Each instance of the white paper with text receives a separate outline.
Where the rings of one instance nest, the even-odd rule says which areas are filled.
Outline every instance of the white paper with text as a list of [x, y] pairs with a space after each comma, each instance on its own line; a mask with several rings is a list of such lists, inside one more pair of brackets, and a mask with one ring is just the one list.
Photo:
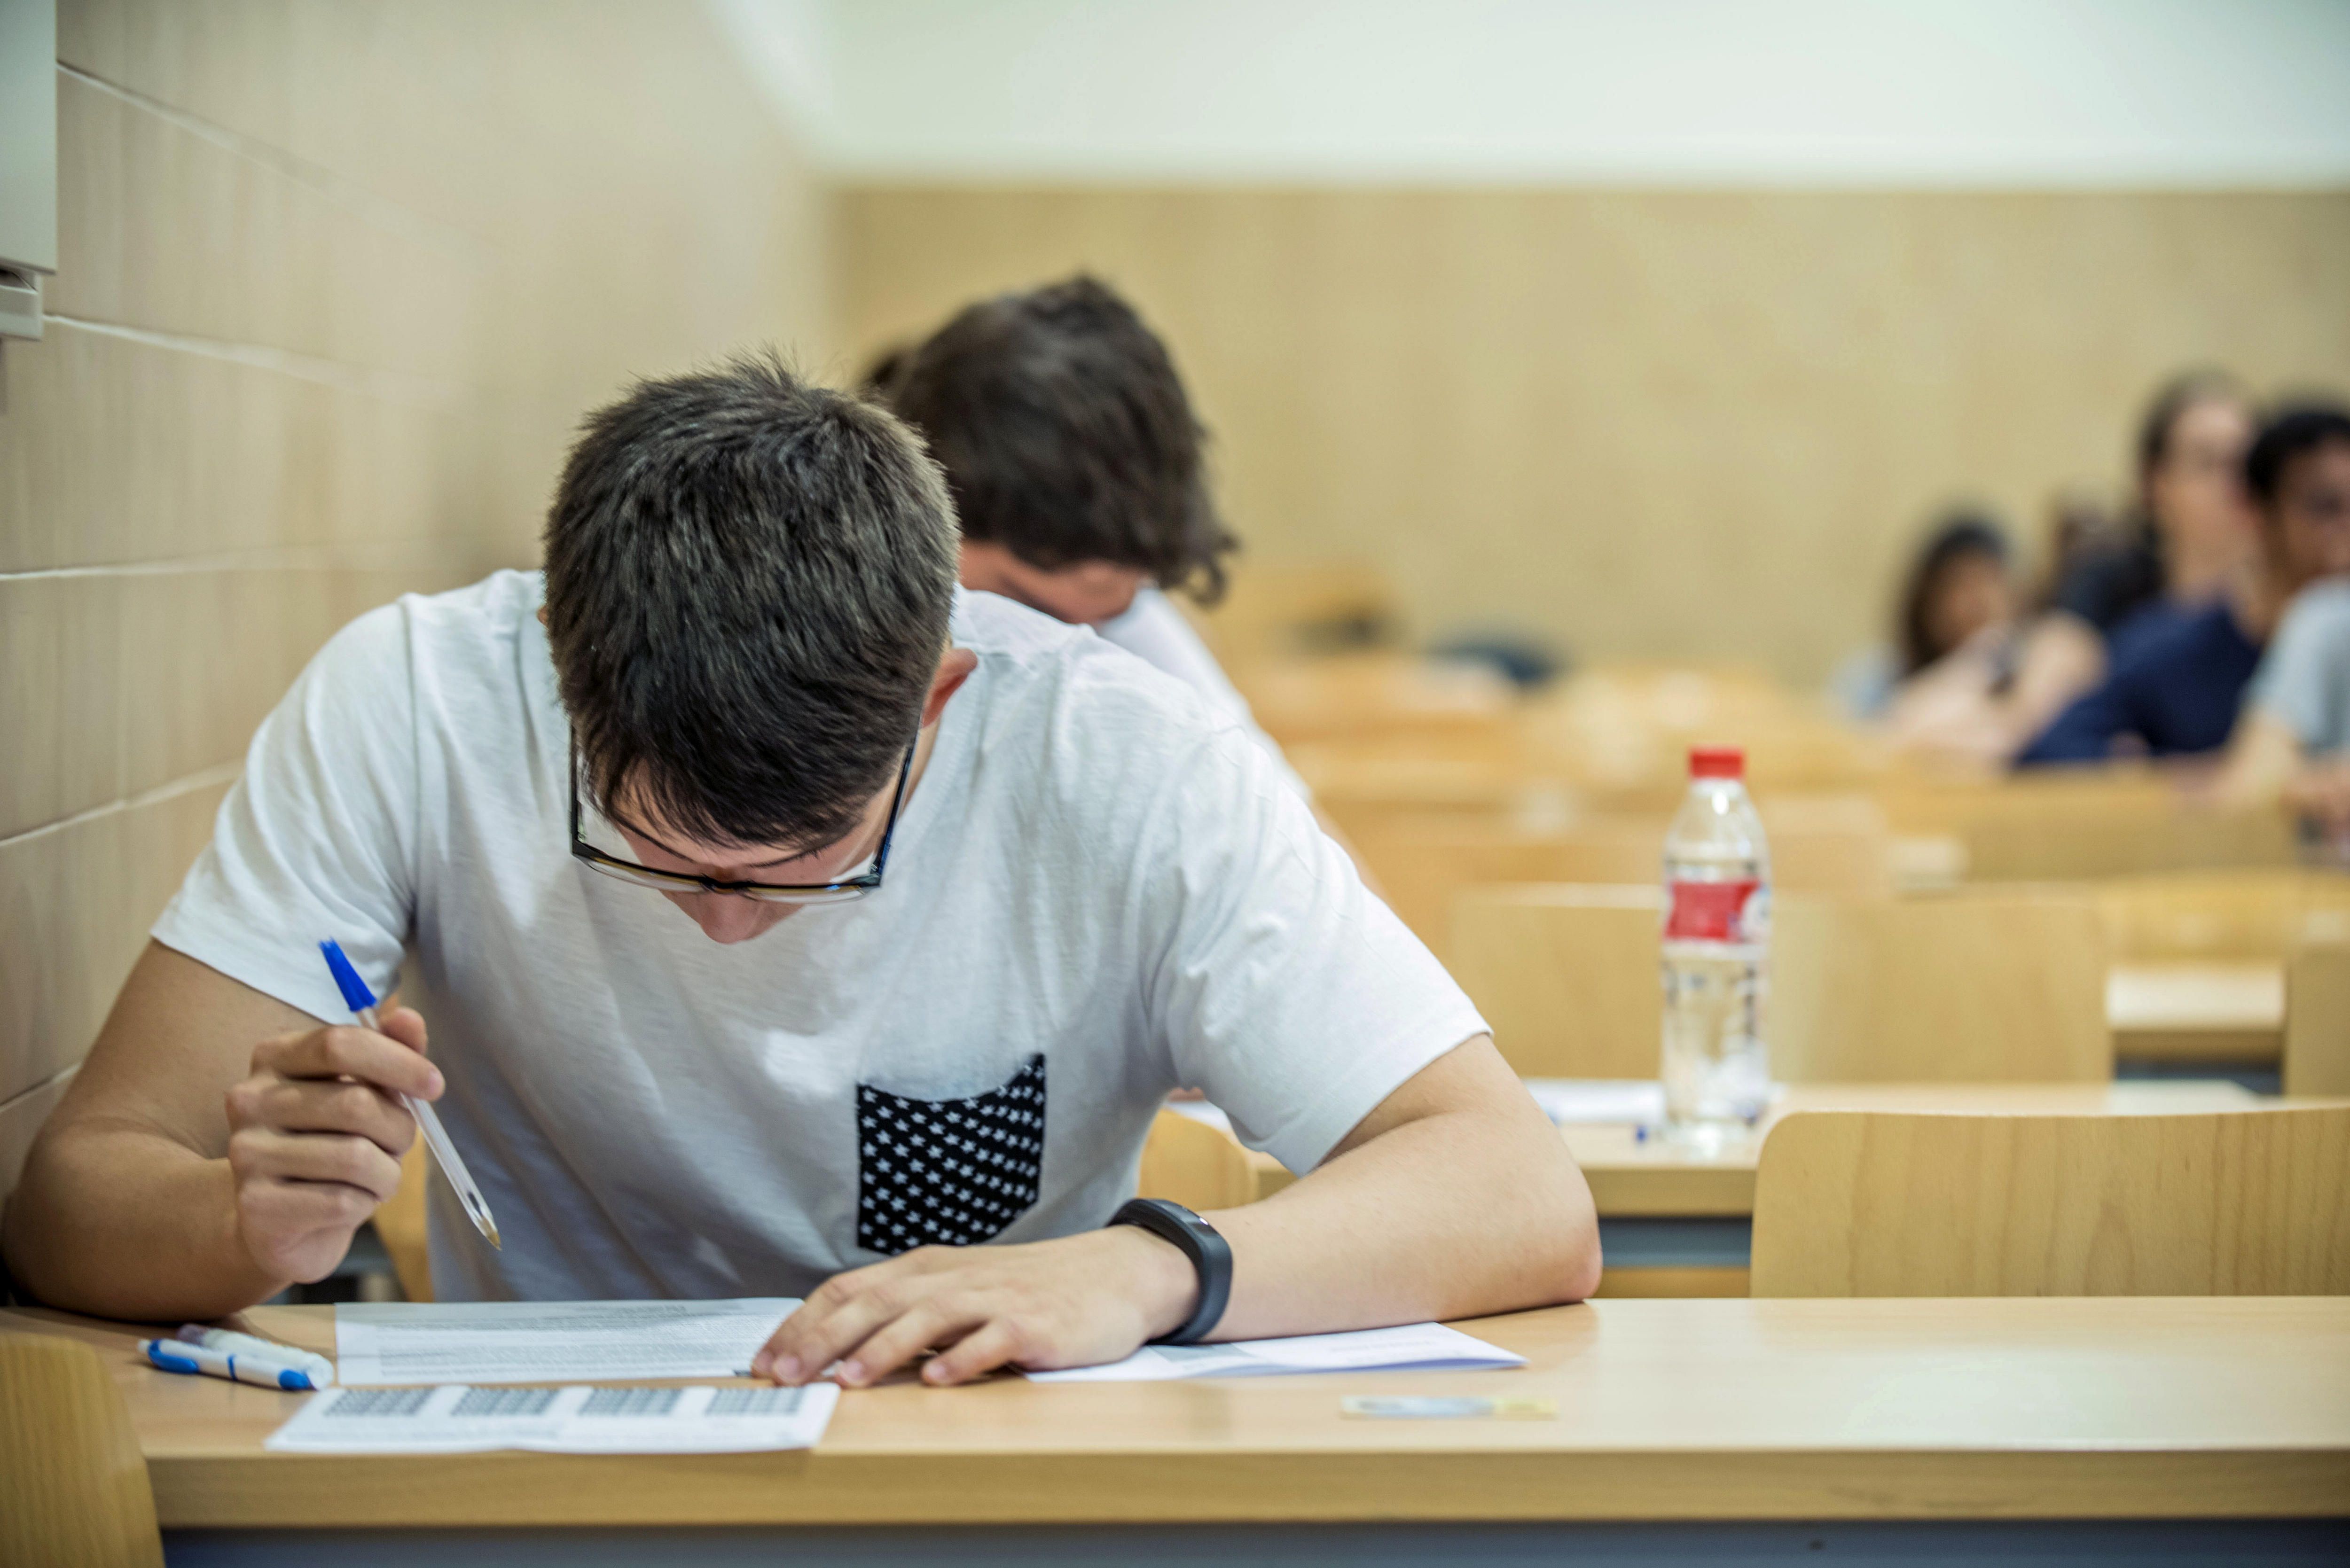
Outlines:
[[336, 1312], [338, 1380], [356, 1386], [471, 1384], [745, 1376], [753, 1355], [800, 1302], [795, 1298], [747, 1298], [712, 1301], [339, 1304]]
[[1391, 1328], [1197, 1345], [1148, 1345], [1121, 1361], [1102, 1366], [1026, 1374], [1032, 1380], [1045, 1382], [1130, 1381], [1349, 1371], [1505, 1368], [1525, 1365], [1523, 1357], [1440, 1324], [1431, 1323]]
[[795, 1389], [764, 1386], [634, 1387], [423, 1386], [336, 1389], [316, 1396], [265, 1442], [274, 1451], [323, 1453], [445, 1453], [515, 1449], [569, 1453], [743, 1452], [810, 1448], [821, 1438], [841, 1391], [835, 1385], [821, 1383]]

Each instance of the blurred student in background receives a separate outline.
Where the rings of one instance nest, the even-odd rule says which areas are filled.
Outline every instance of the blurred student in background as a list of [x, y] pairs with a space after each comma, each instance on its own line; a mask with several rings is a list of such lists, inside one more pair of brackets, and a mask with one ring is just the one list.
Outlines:
[[2052, 495], [2046, 511], [2045, 546], [2032, 595], [2033, 604], [2049, 607], [2083, 565], [2121, 550], [2131, 537], [2103, 495], [2085, 486], [2069, 486]]
[[2158, 393], [2141, 422], [2136, 451], [2137, 494], [2132, 520], [2115, 538], [2078, 519], [2055, 538], [2043, 611], [2025, 619], [2017, 633], [2004, 682], [1968, 711], [1931, 706], [1927, 722], [1908, 726], [1898, 740], [1905, 748], [1981, 765], [2005, 766], [2070, 704], [2099, 683], [2120, 651], [2171, 618], [2209, 603], [2243, 558], [2248, 538], [2238, 469], [2254, 422], [2249, 400], [2238, 382], [2218, 371], [2202, 371], [2177, 378]]
[[1883, 719], [1908, 685], [1982, 636], [2011, 625], [2016, 609], [2007, 539], [1997, 523], [1973, 512], [1950, 512], [1931, 528], [1908, 569], [1895, 613], [1893, 640], [1849, 659], [1835, 678], [1838, 694], [1856, 718]]
[[2033, 693], [2033, 722], [2017, 739], [2021, 744], [2073, 697], [2095, 685], [2116, 656], [2136, 638], [2178, 616], [2194, 614], [2225, 592], [2247, 549], [2241, 474], [2242, 458], [2258, 422], [2252, 401], [2241, 384], [2222, 371], [2200, 370], [2177, 377], [2158, 390], [2141, 421], [2136, 445], [2136, 514], [2119, 544], [2085, 555], [2054, 586], [2045, 623], [2018, 679]]
[[1908, 572], [1896, 608], [1893, 643], [1849, 663], [1837, 679], [1843, 696], [1856, 713], [1877, 721], [1897, 748], [1943, 761], [2001, 767], [2016, 747], [2018, 677], [2034, 628], [2022, 617], [2010, 545], [2003, 528], [1986, 514], [1962, 509], [1946, 514], [1929, 533]]
[[1082, 625], [1184, 683], [1265, 751], [1302, 796], [1308, 791], [1168, 594], [1179, 591], [1207, 606], [1223, 594], [1223, 558], [1238, 543], [1223, 527], [1209, 491], [1203, 432], [1166, 347], [1125, 301], [1098, 281], [1082, 276], [969, 306], [917, 348], [889, 352], [867, 374], [866, 388], [921, 432], [947, 476], [962, 527], [961, 579], [966, 588], [1000, 594], [1063, 621]]
[[[2069, 707], [2021, 756], [2022, 764], [2099, 761], [2117, 754], [2189, 755], [2212, 752], [2229, 742], [2241, 700], [2271, 638], [2297, 594], [2312, 582], [2350, 570], [2350, 507], [2341, 488], [2345, 417], [2337, 409], [2311, 407], [2286, 410], [2268, 422], [2243, 460], [2242, 477], [2258, 522], [2240, 526], [2245, 537], [2242, 556], [2220, 597], [2145, 625], [2121, 640], [2104, 682]], [[2293, 674], [2276, 673], [2254, 703], [2282, 713], [2314, 714], [2322, 704], [2303, 689], [2324, 681], [2303, 675], [2303, 633], [2286, 648]], [[2313, 723], [2308, 733], [2321, 746], [2334, 740], [2326, 726]]]
[[2350, 413], [2333, 406], [2308, 406], [2282, 414], [2263, 433], [2248, 459], [2248, 483], [2282, 527], [2302, 536], [2334, 570], [2301, 589], [2286, 610], [2245, 694], [2243, 709], [2230, 741], [2221, 792], [2242, 803], [2283, 800], [2297, 807], [2338, 845], [2350, 836]]
[[2137, 445], [2137, 519], [2117, 548], [2091, 554], [2058, 586], [2051, 607], [2093, 628], [2107, 641], [2133, 627], [2147, 629], [2164, 615], [2188, 614], [2206, 607], [2225, 593], [2248, 555], [2241, 475], [2244, 456], [2259, 423], [2253, 402], [2241, 385], [2222, 372], [2204, 370], [2175, 379], [2158, 392], [2141, 421]]

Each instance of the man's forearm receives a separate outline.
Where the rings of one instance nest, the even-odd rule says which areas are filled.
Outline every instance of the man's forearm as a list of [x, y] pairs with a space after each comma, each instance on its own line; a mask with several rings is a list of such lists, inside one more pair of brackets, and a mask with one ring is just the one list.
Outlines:
[[271, 1279], [258, 1266], [239, 1233], [233, 1175], [225, 1159], [210, 1159], [153, 1131], [85, 1126], [56, 1127], [36, 1144], [5, 1214], [5, 1241], [9, 1270], [20, 1287], [47, 1305], [116, 1318], [153, 1321], [216, 1317], [266, 1299], [290, 1282]]
[[1555, 1130], [1530, 1104], [1523, 1118], [1477, 1112], [1443, 1113], [1406, 1123], [1341, 1156], [1266, 1201], [1211, 1216], [1235, 1252], [1232, 1297], [1214, 1337], [1250, 1338], [1488, 1314], [1578, 1300], [1596, 1286], [1601, 1259], [1588, 1189]]

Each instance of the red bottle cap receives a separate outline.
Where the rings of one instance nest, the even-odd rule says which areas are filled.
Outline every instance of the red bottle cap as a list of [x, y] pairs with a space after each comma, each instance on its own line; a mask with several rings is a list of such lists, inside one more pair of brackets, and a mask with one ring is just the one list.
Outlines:
[[1714, 778], [1742, 779], [1744, 763], [1742, 749], [1735, 747], [1694, 747], [1690, 752], [1690, 771], [1691, 778]]

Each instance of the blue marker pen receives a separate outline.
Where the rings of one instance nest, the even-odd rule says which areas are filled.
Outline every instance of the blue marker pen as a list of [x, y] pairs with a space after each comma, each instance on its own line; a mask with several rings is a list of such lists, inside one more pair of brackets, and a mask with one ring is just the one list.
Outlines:
[[176, 1339], [151, 1339], [139, 1342], [150, 1363], [162, 1370], [185, 1375], [208, 1375], [257, 1386], [293, 1391], [309, 1391], [318, 1386], [307, 1371], [247, 1353], [224, 1351]]
[[[399, 1097], [417, 1122], [429, 1148], [473, 1222], [494, 1247], [503, 1250], [499, 1233], [485, 1199], [430, 1104], [401, 1093]], [[346, 1002], [359, 1023], [371, 1030], [380, 1028], [375, 1012], [377, 999], [335, 940], [322, 940], [319, 947]]]
[[[283, 1343], [225, 1329], [187, 1323], [172, 1338], [182, 1344], [191, 1344], [236, 1356], [241, 1365], [248, 1361], [264, 1362], [307, 1373], [313, 1387], [323, 1388], [337, 1383], [336, 1365], [327, 1356]], [[172, 1350], [171, 1341], [161, 1342], [168, 1353]]]

